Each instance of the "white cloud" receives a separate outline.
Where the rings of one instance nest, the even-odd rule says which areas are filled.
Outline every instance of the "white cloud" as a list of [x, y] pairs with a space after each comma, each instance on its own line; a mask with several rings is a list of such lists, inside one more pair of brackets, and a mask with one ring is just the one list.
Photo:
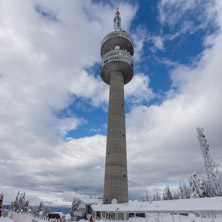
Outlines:
[[78, 81], [73, 81], [72, 85], [70, 85], [70, 91], [78, 97], [80, 97], [89, 101], [93, 106], [98, 107], [105, 103], [108, 103], [108, 100], [109, 88], [101, 79], [98, 72], [98, 76], [96, 79], [94, 76], [90, 75], [85, 71], [80, 71], [79, 74]]
[[157, 36], [154, 38], [154, 43], [157, 48], [159, 49], [163, 49], [163, 39], [161, 37]]
[[81, 121], [81, 119], [71, 118], [63, 118], [58, 120], [57, 128], [60, 132], [62, 137], [66, 135], [68, 131], [76, 129], [79, 125], [87, 121]]
[[184, 17], [189, 10], [195, 10], [199, 7], [203, 5], [203, 1], [198, 0], [194, 2], [191, 0], [182, 0], [178, 1], [174, 0], [163, 0], [159, 2], [159, 6], [158, 6], [160, 14], [159, 13], [160, 18], [160, 22], [164, 24], [165, 23], [171, 25], [169, 26], [173, 26], [180, 21], [180, 19]]
[[149, 88], [149, 85], [150, 81], [148, 76], [143, 74], [144, 73], [139, 73], [134, 76], [132, 81], [130, 83], [126, 85], [125, 90], [126, 98], [130, 100], [131, 102], [136, 103], [140, 103], [143, 101], [149, 102], [155, 95], [152, 90], [152, 89]]
[[[61, 199], [61, 193], [64, 191], [71, 191], [74, 189], [80, 193], [87, 191], [88, 193], [93, 195], [98, 190], [100, 190], [103, 182], [104, 170], [105, 142], [105, 136], [95, 135], [96, 136], [77, 139], [71, 139], [66, 142], [61, 141], [55, 147], [45, 148], [45, 150], [41, 152], [40, 157], [35, 157], [33, 152], [27, 150], [25, 151], [30, 153], [30, 156], [25, 156], [21, 155], [21, 150], [13, 150], [15, 156], [13, 162], [7, 164], [3, 163], [1, 167], [4, 171], [1, 175], [1, 191], [5, 186], [5, 203], [11, 202], [16, 193], [9, 195], [9, 190], [13, 189], [13, 188], [25, 190], [30, 195], [38, 196], [44, 200], [49, 201], [50, 195], [56, 196], [57, 198]], [[11, 154], [9, 158], [13, 158]], [[50, 148], [51, 154], [49, 151]]]
[[205, 0], [201, 1], [199, 0], [195, 1], [189, 0], [182, 0], [178, 1], [172, 0], [162, 0], [158, 2], [159, 21], [162, 26], [160, 30], [160, 34], [156, 35], [150, 34], [146, 41], [151, 41], [154, 45], [154, 47], [150, 49], [154, 51], [157, 49], [160, 50], [164, 50], [164, 43], [167, 41], [171, 41], [181, 36], [185, 37], [185, 34], [193, 34], [201, 30], [207, 30], [207, 32], [210, 32], [209, 27], [217, 26], [218, 22], [215, 21], [220, 17], [215, 14], [215, 8], [219, 3], [216, 1], [211, 1]]
[[135, 29], [135, 33], [134, 31], [131, 36], [133, 40], [134, 48], [134, 54], [133, 58], [135, 62], [136, 62], [140, 61], [141, 57], [143, 54], [143, 48], [146, 41], [147, 32], [146, 28], [139, 26]]

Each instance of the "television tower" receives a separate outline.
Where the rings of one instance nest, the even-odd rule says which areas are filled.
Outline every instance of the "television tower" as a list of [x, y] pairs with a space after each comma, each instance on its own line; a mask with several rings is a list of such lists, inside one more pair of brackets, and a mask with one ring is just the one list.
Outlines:
[[106, 155], [105, 169], [104, 190], [103, 203], [109, 204], [113, 201], [119, 203], [124, 203], [128, 202], [128, 189], [127, 166], [126, 141], [125, 120], [124, 85], [131, 81], [134, 73], [132, 56], [134, 52], [133, 43], [132, 39], [126, 32], [121, 29], [121, 20], [119, 10], [117, 7], [114, 19], [114, 31], [106, 35], [102, 41], [101, 52], [102, 62], [100, 75], [104, 82], [110, 85], [109, 99], [108, 122], [107, 134]]

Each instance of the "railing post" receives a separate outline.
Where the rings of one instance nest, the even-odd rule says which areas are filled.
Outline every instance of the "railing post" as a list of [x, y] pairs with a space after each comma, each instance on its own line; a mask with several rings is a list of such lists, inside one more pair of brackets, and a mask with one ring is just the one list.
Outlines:
[[145, 213], [145, 222], [148, 222], [148, 213]]
[[202, 222], [203, 222], [203, 218], [201, 212], [199, 210], [199, 214], [201, 221]]
[[161, 222], [165, 222], [163, 220], [163, 213], [161, 213]]
[[215, 222], [213, 212], [211, 214], [211, 218], [213, 222]]
[[159, 219], [159, 211], [157, 214], [157, 218], [158, 222], [160, 222]]
[[177, 214], [178, 214], [179, 222], [181, 222], [181, 219], [179, 211]]
[[172, 216], [173, 222], [175, 222], [174, 216], [174, 212], [173, 211]]

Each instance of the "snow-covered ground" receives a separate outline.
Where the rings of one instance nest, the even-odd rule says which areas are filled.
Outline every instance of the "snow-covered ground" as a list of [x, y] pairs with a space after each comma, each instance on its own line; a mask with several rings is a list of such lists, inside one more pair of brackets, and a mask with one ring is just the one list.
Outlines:
[[[158, 221], [158, 216], [153, 214], [154, 215], [149, 215], [148, 218], [132, 218], [126, 222], [130, 222], [168, 222], [190, 222], [192, 221], [189, 217], [185, 216], [180, 216], [180, 220], [179, 217], [175, 217], [173, 221], [173, 219], [171, 215], [165, 215], [159, 216], [159, 220]], [[26, 218], [29, 220], [16, 220], [18, 219], [13, 220], [8, 218], [0, 218], [0, 222], [33, 222], [33, 219], [29, 218]], [[222, 222], [222, 218], [214, 218], [214, 220], [211, 218], [203, 218], [203, 220], [201, 221], [201, 219], [200, 218], [196, 218], [195, 222], [217, 222]], [[108, 220], [95, 220], [95, 222], [108, 222]], [[35, 219], [35, 222], [44, 222], [42, 221], [44, 220]], [[88, 220], [81, 220], [81, 222], [88, 222]], [[111, 221], [109, 222], [115, 222], [113, 221], [109, 220]], [[122, 222], [124, 221], [120, 221], [118, 222]], [[43, 221], [45, 222], [47, 222], [47, 221]], [[68, 220], [67, 222], [69, 222]]]
[[[149, 214], [147, 218], [141, 218], [139, 217], [131, 218], [127, 221], [125, 222], [193, 222], [222, 222], [222, 217], [218, 218], [203, 218], [201, 221], [201, 219], [197, 217], [195, 220], [195, 218], [186, 216], [181, 216], [183, 215], [178, 216], [174, 216], [174, 218], [172, 218], [172, 216], [168, 214], [163, 214], [158, 216], [157, 214]], [[7, 218], [0, 218], [0, 222], [33, 222], [33, 218], [28, 216], [26, 217], [15, 217], [14, 220]], [[116, 221], [106, 220], [95, 220], [95, 222], [114, 222]], [[37, 222], [47, 222], [46, 220], [42, 220], [35, 218], [34, 221]], [[79, 222], [88, 222], [88, 220], [82, 220]], [[118, 222], [122, 222], [124, 221], [120, 221]], [[71, 221], [66, 221], [69, 222]]]
[[35, 218], [31, 215], [27, 214], [23, 214], [14, 212], [10, 212], [8, 216], [9, 219], [11, 219], [11, 221], [10, 220], [8, 221], [3, 221], [5, 220], [1, 221], [0, 219], [0, 222], [49, 222], [47, 220], [39, 219], [40, 218]]
[[14, 222], [14, 220], [7, 218], [0, 217], [0, 222]]

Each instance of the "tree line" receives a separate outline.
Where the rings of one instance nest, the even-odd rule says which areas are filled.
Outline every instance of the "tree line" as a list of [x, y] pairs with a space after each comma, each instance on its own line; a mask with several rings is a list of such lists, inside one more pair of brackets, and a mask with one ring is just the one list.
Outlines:
[[[185, 199], [196, 198], [213, 197], [218, 196], [222, 196], [222, 183], [221, 176], [217, 177], [214, 177], [214, 181], [209, 181], [205, 179], [203, 179], [197, 176], [196, 173], [191, 174], [193, 175], [188, 176], [188, 183], [180, 183], [178, 188], [176, 189], [171, 189], [167, 184], [166, 187], [161, 191], [163, 192], [156, 191], [152, 197], [150, 197], [147, 192], [145, 200], [147, 201], [154, 200], [152, 201], [164, 200]], [[212, 185], [213, 182], [213, 187]]]

